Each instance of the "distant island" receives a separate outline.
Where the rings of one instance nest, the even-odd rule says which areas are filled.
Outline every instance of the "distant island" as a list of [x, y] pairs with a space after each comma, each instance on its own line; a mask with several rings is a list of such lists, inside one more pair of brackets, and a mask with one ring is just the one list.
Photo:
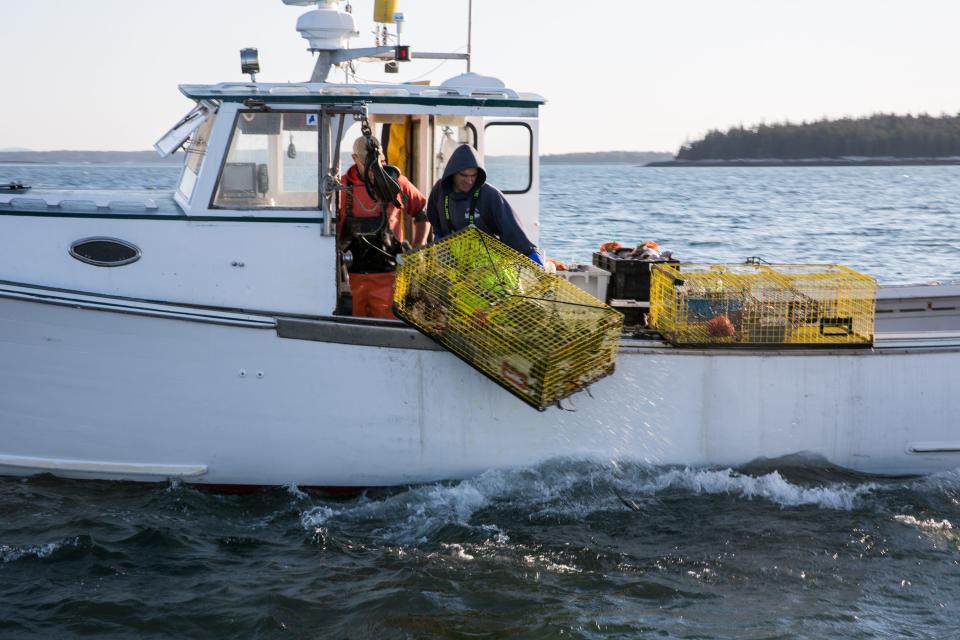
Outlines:
[[868, 117], [796, 123], [761, 124], [750, 127], [738, 126], [725, 131], [712, 130], [701, 139], [682, 145], [674, 160], [649, 162], [647, 166], [784, 166], [931, 164], [960, 164], [960, 115], [948, 116], [876, 114]]
[[671, 160], [674, 156], [667, 152], [639, 151], [605, 151], [603, 152], [588, 152], [541, 155], [541, 164], [625, 164], [644, 165], [654, 162]]

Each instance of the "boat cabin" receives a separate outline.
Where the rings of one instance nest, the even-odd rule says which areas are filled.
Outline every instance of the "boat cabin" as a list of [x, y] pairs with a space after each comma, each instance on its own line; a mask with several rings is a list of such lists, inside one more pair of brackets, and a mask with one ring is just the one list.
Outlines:
[[361, 133], [361, 118], [366, 118], [389, 159], [427, 197], [457, 145], [470, 143], [484, 160], [489, 182], [501, 189], [516, 211], [530, 239], [539, 241], [538, 107], [545, 101], [539, 95], [515, 93], [498, 80], [468, 72], [440, 85], [367, 85], [314, 82], [300, 84], [238, 83], [181, 86], [182, 92], [197, 103], [195, 107], [154, 145], [164, 157], [182, 148], [186, 158], [173, 194], [89, 191], [13, 190], [0, 194], [0, 261], [11, 282], [30, 264], [29, 281], [44, 287], [118, 297], [280, 315], [323, 316], [345, 311], [348, 286], [334, 235], [341, 193], [339, 176], [350, 168], [352, 144]]
[[[353, 142], [361, 133], [360, 121], [366, 117], [386, 156], [426, 197], [441, 176], [450, 155], [459, 144], [470, 144], [483, 159], [489, 182], [500, 189], [516, 211], [527, 234], [536, 243], [539, 235], [538, 109], [544, 98], [531, 94], [518, 94], [495, 79], [468, 72], [439, 85], [368, 85], [320, 83], [286, 84], [239, 83], [180, 87], [198, 106], [156, 144], [157, 151], [166, 155], [183, 146], [187, 157], [173, 198], [188, 219], [257, 221], [310, 226], [312, 252], [325, 257], [313, 284], [325, 290], [319, 273], [340, 273], [334, 236], [341, 192], [339, 176], [350, 168]], [[297, 308], [299, 313], [324, 314], [334, 311], [346, 285], [343, 276], [328, 279], [337, 286], [310, 308]]]

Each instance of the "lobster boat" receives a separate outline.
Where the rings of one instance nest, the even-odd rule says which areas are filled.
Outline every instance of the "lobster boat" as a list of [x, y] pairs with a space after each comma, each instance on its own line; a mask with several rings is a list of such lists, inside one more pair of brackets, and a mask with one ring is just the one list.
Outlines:
[[[469, 59], [469, 54], [432, 53], [398, 45], [348, 48], [357, 31], [355, 17], [334, 0], [283, 0], [311, 8], [297, 24], [317, 60], [310, 79], [299, 83], [258, 83], [256, 53], [245, 49], [242, 65], [250, 80], [179, 87], [195, 105], [155, 146], [162, 156], [183, 150], [184, 162], [175, 190], [167, 194], [13, 188], [0, 192], [0, 474], [156, 482], [175, 480], [209, 486], [371, 487], [467, 478], [489, 469], [529, 466], [557, 456], [631, 460], [661, 465], [732, 466], [799, 455], [870, 474], [928, 474], [960, 467], [956, 373], [960, 368], [960, 284], [856, 289], [857, 277], [830, 264], [814, 273], [840, 276], [843, 304], [819, 297], [810, 273], [767, 265], [674, 265], [597, 255], [591, 268], [556, 275], [624, 313], [623, 329], [613, 347], [617, 366], [578, 392], [539, 412], [446, 347], [403, 321], [351, 316], [344, 254], [335, 236], [345, 153], [365, 122], [384, 145], [388, 160], [427, 194], [455, 148], [470, 144], [515, 211], [528, 237], [539, 243], [539, 113], [545, 99], [471, 70], [434, 85], [337, 83], [331, 71], [356, 59], [398, 65], [410, 58]], [[776, 314], [756, 283], [772, 274], [787, 279]]]

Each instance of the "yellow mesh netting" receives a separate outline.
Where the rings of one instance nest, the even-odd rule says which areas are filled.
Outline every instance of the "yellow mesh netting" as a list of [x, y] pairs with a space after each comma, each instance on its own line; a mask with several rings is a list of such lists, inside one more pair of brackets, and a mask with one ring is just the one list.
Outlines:
[[650, 323], [667, 339], [675, 344], [778, 345], [869, 345], [873, 342], [876, 289], [874, 278], [840, 265], [733, 265], [655, 264], [651, 276]]
[[491, 236], [471, 227], [405, 256], [396, 274], [394, 305], [396, 315], [434, 339], [523, 400], [541, 410], [613, 371], [623, 320], [622, 314], [557, 276], [547, 274], [526, 257]]

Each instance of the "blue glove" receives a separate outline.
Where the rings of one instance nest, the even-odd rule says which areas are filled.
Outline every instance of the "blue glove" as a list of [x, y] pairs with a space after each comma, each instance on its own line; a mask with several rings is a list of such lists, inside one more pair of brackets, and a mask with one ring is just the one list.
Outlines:
[[542, 257], [539, 253], [535, 247], [527, 257], [542, 268], [545, 266], [544, 261]]

